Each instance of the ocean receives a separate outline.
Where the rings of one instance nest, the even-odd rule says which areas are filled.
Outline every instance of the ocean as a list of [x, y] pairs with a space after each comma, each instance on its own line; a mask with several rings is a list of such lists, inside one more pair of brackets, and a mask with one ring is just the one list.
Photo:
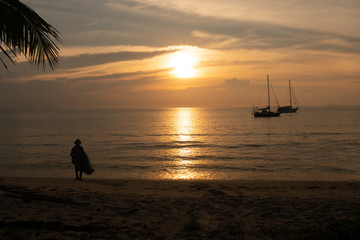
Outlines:
[[328, 181], [347, 180], [360, 180], [360, 107], [332, 107], [302, 107], [298, 113], [284, 114], [277, 118], [253, 118], [250, 108], [187, 108], [153, 109], [85, 110], [56, 110], [42, 111], [38, 110], [26, 111], [0, 110], [0, 177], [49, 177], [74, 178], [74, 171], [69, 154], [76, 138], [79, 138], [96, 172], [88, 178], [178, 180], [182, 179], [233, 180], [324, 180]]

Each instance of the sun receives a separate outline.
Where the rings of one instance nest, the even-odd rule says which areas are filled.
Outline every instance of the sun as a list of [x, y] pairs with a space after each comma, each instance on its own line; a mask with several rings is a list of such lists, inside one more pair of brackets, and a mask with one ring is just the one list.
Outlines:
[[177, 52], [173, 53], [170, 59], [170, 67], [173, 69], [171, 73], [176, 77], [181, 78], [191, 78], [196, 76], [196, 67], [198, 60], [196, 56], [192, 51], [188, 50], [182, 50]]

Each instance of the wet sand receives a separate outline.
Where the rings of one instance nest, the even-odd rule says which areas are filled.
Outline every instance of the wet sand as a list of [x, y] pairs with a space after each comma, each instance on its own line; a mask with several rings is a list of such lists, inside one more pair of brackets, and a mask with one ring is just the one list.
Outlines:
[[13, 178], [0, 178], [0, 239], [281, 239], [280, 235], [275, 236], [277, 231], [300, 231], [327, 224], [335, 219], [356, 219], [360, 214], [360, 182], [335, 182], [249, 181], [153, 181], [131, 180], [109, 180], [87, 179], [80, 181], [69, 179]]

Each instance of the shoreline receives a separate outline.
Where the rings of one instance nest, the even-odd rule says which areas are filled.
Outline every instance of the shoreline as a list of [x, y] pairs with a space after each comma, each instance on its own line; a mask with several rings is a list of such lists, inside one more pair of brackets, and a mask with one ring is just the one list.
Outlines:
[[[327, 183], [360, 183], [360, 179], [351, 178], [343, 180], [335, 179], [310, 179], [306, 180], [302, 179], [274, 179], [270, 178], [258, 179], [194, 179], [187, 179], [157, 178], [153, 179], [147, 178], [121, 178], [101, 177], [83, 174], [83, 180], [78, 182], [86, 182], [90, 183], [103, 182], [110, 182], [114, 183], [121, 182], [171, 182], [176, 183], [205, 182], [214, 183], [218, 182], [229, 183], [262, 183], [266, 184], [287, 183]], [[52, 177], [46, 176], [0, 176], [0, 185], [2, 181], [7, 182], [11, 181], [14, 182], [18, 182], [22, 184], [26, 182], [27, 180], [32, 181], [39, 181], [37, 180], [49, 181], [53, 180], [58, 181], [64, 180], [65, 182], [70, 181], [77, 182], [73, 173], [69, 176], [62, 177], [56, 176]]]
[[49, 239], [161, 239], [271, 239], [270, 235], [280, 229], [297, 230], [301, 231], [305, 228], [327, 224], [330, 219], [357, 219], [360, 214], [360, 181], [277, 181], [255, 180], [126, 180], [116, 179], [93, 179], [85, 177], [85, 181], [63, 178], [34, 178], [0, 177], [0, 239]]

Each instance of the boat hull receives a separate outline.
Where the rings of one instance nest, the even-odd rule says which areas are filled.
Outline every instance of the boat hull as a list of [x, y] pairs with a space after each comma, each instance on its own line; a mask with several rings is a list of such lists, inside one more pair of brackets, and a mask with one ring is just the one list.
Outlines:
[[281, 113], [279, 112], [270, 112], [266, 111], [268, 112], [254, 112], [254, 117], [279, 117]]
[[297, 112], [298, 108], [299, 109], [298, 107], [294, 108], [290, 106], [286, 106], [284, 107], [280, 107], [278, 108], [278, 112], [283, 113], [293, 113]]

